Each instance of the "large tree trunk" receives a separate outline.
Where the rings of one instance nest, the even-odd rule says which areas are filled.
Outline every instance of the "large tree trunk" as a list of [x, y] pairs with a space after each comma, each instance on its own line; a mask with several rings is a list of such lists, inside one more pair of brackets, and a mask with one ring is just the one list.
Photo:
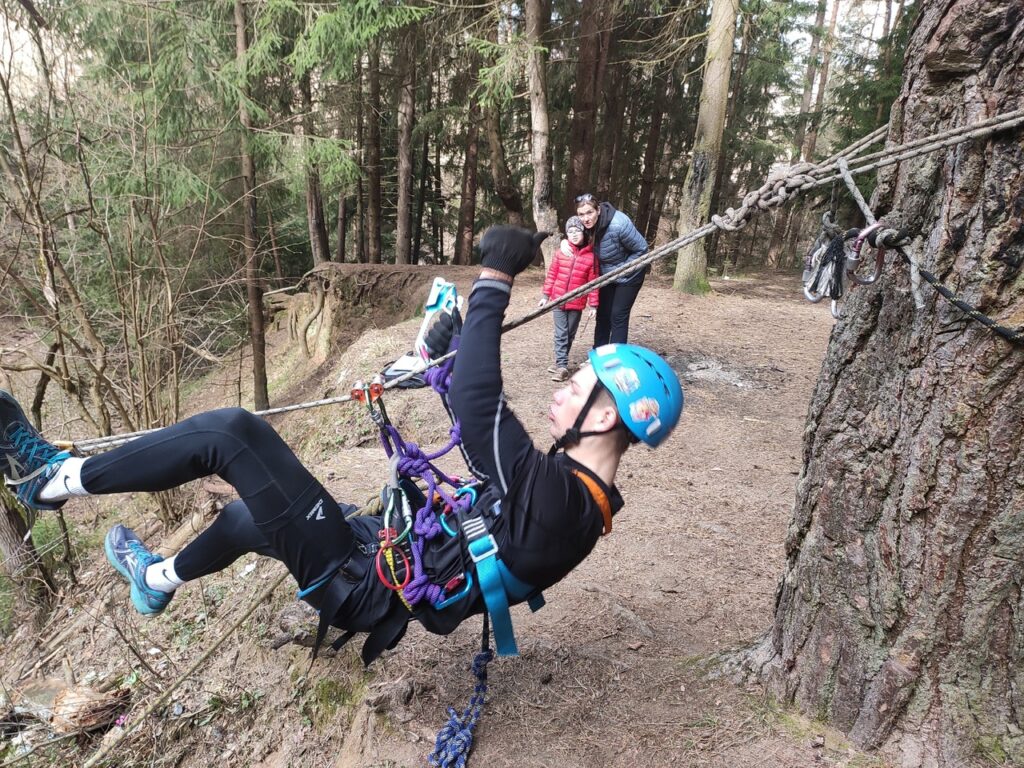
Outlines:
[[[678, 232], [682, 234], [698, 228], [707, 221], [719, 157], [728, 100], [730, 73], [738, 5], [738, 0], [714, 0], [710, 24], [703, 82], [691, 160], [681, 197]], [[704, 240], [699, 240], [679, 250], [673, 286], [680, 290], [701, 292], [707, 288], [707, 266]]]
[[[258, 267], [256, 248], [257, 241], [256, 228], [255, 166], [249, 147], [251, 128], [251, 122], [247, 107], [248, 88], [244, 84], [239, 102], [239, 120], [242, 128], [241, 169], [243, 192], [243, 240], [250, 334], [253, 353], [254, 406], [255, 410], [267, 410], [269, 406], [265, 351], [265, 336], [262, 289]], [[234, 0], [234, 17], [236, 36], [236, 57], [244, 71], [248, 45], [246, 12], [244, 0]]]
[[376, 41], [370, 44], [368, 60], [368, 93], [366, 153], [368, 194], [367, 224], [368, 258], [369, 263], [379, 264], [382, 260], [381, 226], [382, 212], [381, 125], [380, 68], [380, 42]]
[[[557, 212], [553, 203], [552, 172], [552, 158], [550, 148], [550, 134], [546, 82], [546, 67], [542, 39], [548, 20], [545, 14], [548, 6], [541, 0], [525, 0], [526, 34], [530, 49], [527, 61], [527, 73], [529, 85], [531, 112], [531, 159], [534, 179], [533, 198], [533, 213], [535, 225], [538, 231], [555, 232], [558, 227]], [[553, 248], [558, 247], [555, 238], [550, 238], [541, 246], [545, 261], [549, 261]]]
[[395, 264], [411, 264], [412, 225], [413, 149], [412, 136], [415, 117], [416, 41], [416, 28], [412, 25], [402, 36], [399, 51], [399, 85], [397, 125], [398, 131], [397, 182], [398, 186]]
[[47, 607], [51, 595], [56, 593], [56, 586], [49, 570], [42, 561], [31, 536], [27, 536], [28, 529], [20, 511], [20, 504], [5, 487], [0, 489], [0, 572], [7, 576], [16, 593], [18, 603], [39, 615]]
[[[309, 162], [306, 172], [306, 201], [307, 223], [314, 266], [331, 260], [331, 255], [325, 215], [319, 168], [316, 163]], [[307, 148], [311, 148], [314, 134], [313, 109], [310, 75], [307, 71], [299, 80], [302, 108], [301, 125]]]
[[[925, 285], [926, 308], [915, 312], [907, 270], [892, 256], [881, 282], [853, 292], [845, 317], [834, 332], [810, 408], [794, 516], [786, 541], [787, 566], [778, 591], [773, 630], [749, 659], [775, 694], [807, 711], [827, 717], [860, 747], [894, 746], [902, 751], [902, 766], [963, 766], [980, 757], [1002, 764], [1024, 765], [1024, 445], [1024, 351], [973, 323]], [[872, 206], [879, 212], [893, 211], [915, 236], [909, 250], [967, 301], [1007, 327], [1024, 323], [1024, 290], [1020, 200], [1024, 200], [1024, 147], [1019, 129], [955, 146], [881, 171]], [[945, 0], [925, 3], [908, 46], [903, 88], [891, 114], [889, 143], [903, 143], [1024, 106], [1024, 17], [999, 0]]]

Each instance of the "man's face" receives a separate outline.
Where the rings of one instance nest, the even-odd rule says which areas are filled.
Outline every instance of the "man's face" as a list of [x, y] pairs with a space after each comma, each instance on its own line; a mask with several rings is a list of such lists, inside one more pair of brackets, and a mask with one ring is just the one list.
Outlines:
[[585, 227], [589, 230], [593, 229], [597, 222], [599, 216], [599, 212], [596, 205], [588, 202], [579, 205], [577, 208], [577, 214], [582, 220]]
[[597, 382], [597, 378], [591, 366], [586, 364], [568, 380], [563, 387], [555, 391], [550, 405], [548, 418], [551, 422], [550, 432], [553, 438], [557, 440], [573, 425]]

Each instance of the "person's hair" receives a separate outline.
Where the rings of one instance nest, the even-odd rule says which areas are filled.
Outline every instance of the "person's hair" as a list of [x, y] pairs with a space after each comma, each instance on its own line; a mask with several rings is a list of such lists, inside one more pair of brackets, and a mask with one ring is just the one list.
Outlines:
[[595, 209], [598, 209], [600, 205], [600, 201], [591, 193], [587, 192], [576, 196], [574, 199], [575, 204], [577, 208], [581, 205], [586, 204], [592, 205]]
[[599, 381], [594, 385], [600, 388], [595, 398], [594, 405], [600, 407], [612, 407], [616, 411], [618, 422], [611, 431], [612, 435], [615, 439], [615, 446], [620, 454], [624, 454], [631, 445], [639, 441], [629, 430], [618, 415], [618, 407], [610, 391]]

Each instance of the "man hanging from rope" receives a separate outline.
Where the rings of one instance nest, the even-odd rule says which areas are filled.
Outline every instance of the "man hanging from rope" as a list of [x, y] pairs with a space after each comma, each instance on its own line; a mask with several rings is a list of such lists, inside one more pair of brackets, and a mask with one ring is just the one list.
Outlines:
[[[470, 505], [447, 528], [449, 536], [422, 537], [402, 552], [420, 547], [418, 564], [445, 599], [411, 601], [383, 578], [378, 554], [394, 532], [383, 529], [381, 517], [345, 517], [356, 508], [336, 502], [267, 423], [237, 407], [204, 413], [85, 460], [60, 451], [38, 435], [11, 394], [0, 391], [0, 446], [6, 475], [22, 502], [34, 510], [56, 510], [73, 496], [165, 490], [214, 473], [233, 486], [241, 499], [227, 505], [204, 532], [167, 560], [151, 552], [132, 530], [118, 524], [106, 535], [105, 548], [109, 561], [129, 583], [132, 605], [144, 615], [163, 612], [181, 585], [225, 568], [250, 551], [282, 560], [300, 586], [300, 596], [321, 611], [318, 645], [329, 623], [348, 631], [370, 633], [362, 652], [366, 663], [399, 642], [411, 617], [433, 632], [447, 634], [470, 615], [490, 612], [501, 652], [496, 601], [506, 606], [536, 598], [540, 591], [560, 581], [589, 554], [623, 502], [613, 483], [622, 456], [631, 443], [660, 444], [676, 426], [684, 401], [679, 381], [669, 365], [651, 350], [629, 345], [610, 345], [590, 351], [590, 361], [554, 394], [548, 413], [554, 445], [549, 453], [539, 452], [503, 398], [500, 359], [501, 324], [515, 276], [530, 264], [543, 236], [512, 227], [493, 227], [481, 239], [482, 271], [473, 288], [460, 339], [458, 315], [439, 314], [426, 336], [428, 350], [434, 358], [459, 345], [446, 403], [461, 426], [464, 454], [478, 480]], [[413, 567], [405, 553], [401, 563], [389, 561], [396, 580]]]

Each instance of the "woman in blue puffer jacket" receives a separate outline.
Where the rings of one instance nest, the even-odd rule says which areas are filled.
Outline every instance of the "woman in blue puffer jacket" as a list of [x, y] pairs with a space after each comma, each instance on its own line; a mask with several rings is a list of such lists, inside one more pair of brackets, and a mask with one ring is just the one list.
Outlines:
[[[590, 192], [575, 197], [577, 214], [582, 220], [599, 262], [599, 272], [604, 274], [644, 255], [648, 249], [648, 244], [627, 215], [617, 210], [609, 202], [600, 202]], [[621, 277], [600, 289], [595, 325], [594, 348], [609, 343], [626, 343], [628, 339], [629, 320], [632, 309], [649, 267]], [[569, 244], [563, 241], [563, 252]]]

